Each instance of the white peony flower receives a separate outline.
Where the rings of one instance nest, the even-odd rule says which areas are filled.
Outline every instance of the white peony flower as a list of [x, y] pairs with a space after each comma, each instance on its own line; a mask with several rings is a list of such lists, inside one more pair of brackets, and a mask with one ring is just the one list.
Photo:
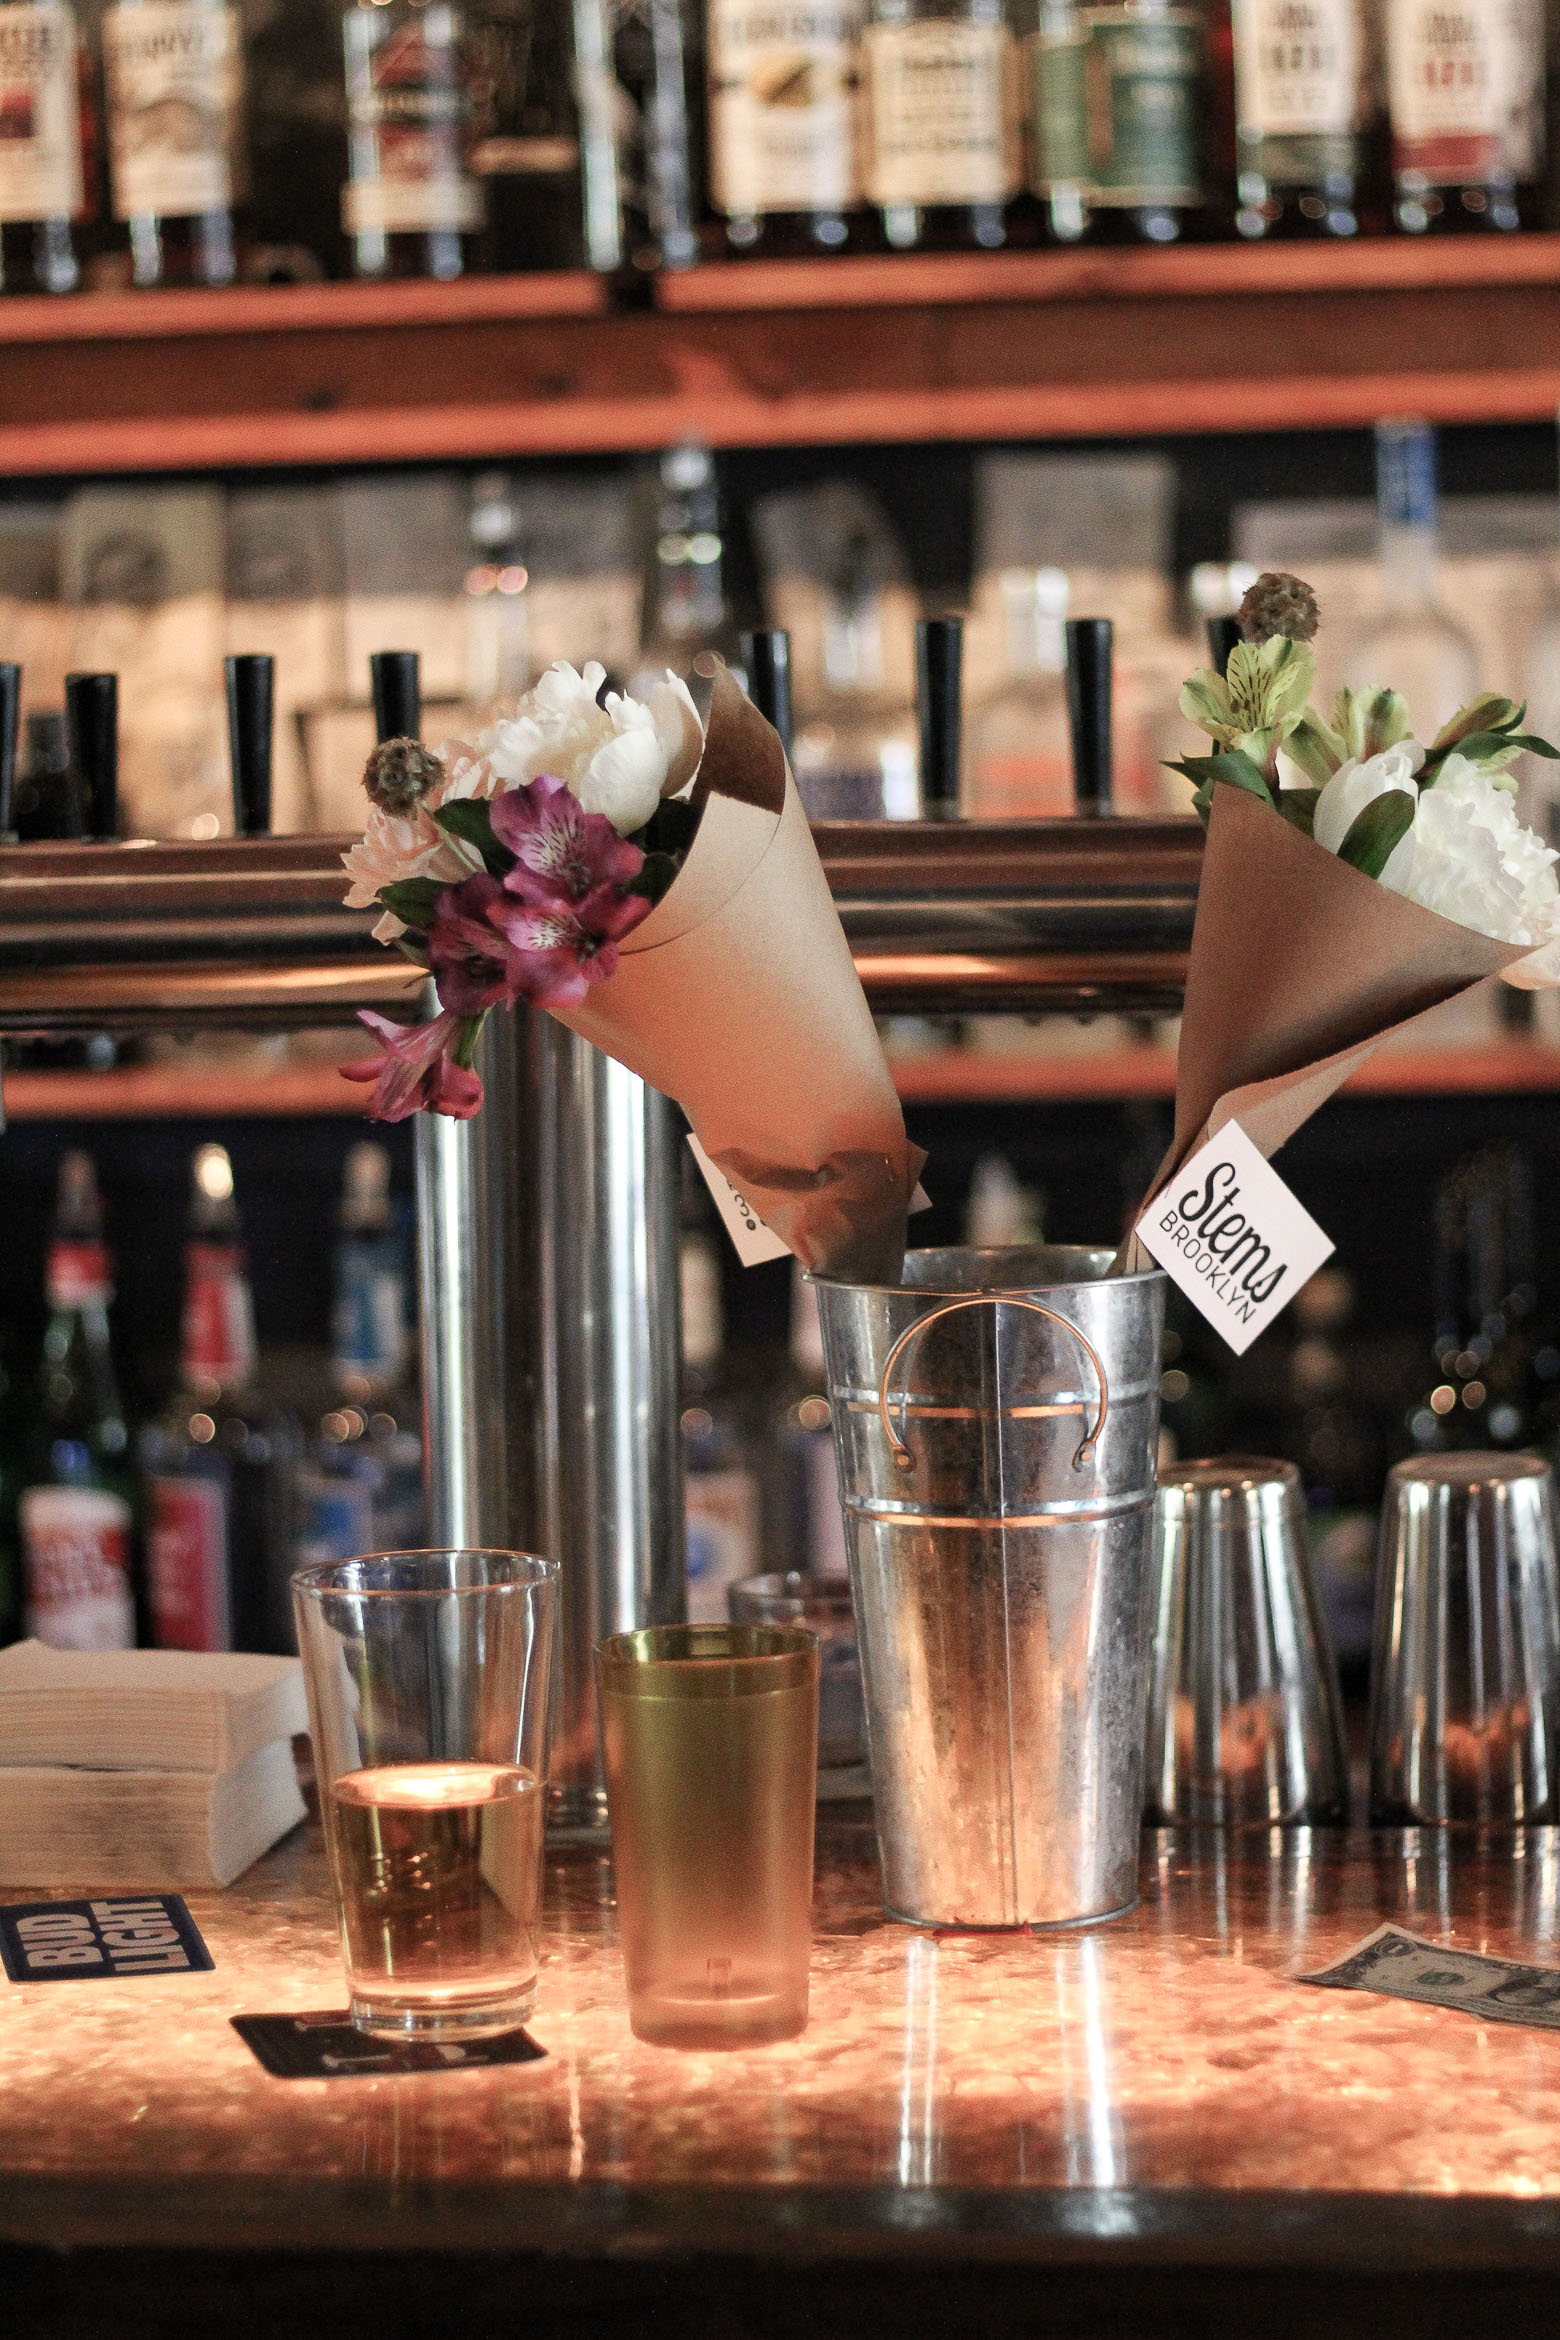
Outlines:
[[[1419, 795], [1414, 775], [1424, 757], [1418, 742], [1406, 738], [1371, 757], [1346, 761], [1322, 788], [1314, 811], [1313, 838], [1336, 855], [1357, 817], [1375, 799], [1393, 789]], [[1382, 872], [1380, 882], [1400, 892], [1413, 862], [1412, 830], [1393, 851]]]
[[477, 757], [492, 781], [485, 786], [475, 769], [462, 771], [463, 789], [448, 788], [443, 794], [493, 795], [545, 773], [561, 779], [589, 811], [604, 815], [625, 836], [644, 826], [664, 794], [674, 793], [693, 775], [703, 733], [687, 687], [674, 675], [655, 687], [647, 703], [616, 693], [597, 704], [605, 670], [593, 660], [580, 672], [558, 661], [520, 701], [514, 716], [492, 726], [477, 742]]
[[1414, 826], [1405, 842], [1413, 845], [1412, 869], [1398, 890], [1424, 906], [1495, 939], [1538, 947], [1560, 939], [1560, 887], [1554, 870], [1558, 855], [1520, 822], [1511, 793], [1501, 779], [1455, 753], [1446, 758], [1432, 787], [1421, 790]]

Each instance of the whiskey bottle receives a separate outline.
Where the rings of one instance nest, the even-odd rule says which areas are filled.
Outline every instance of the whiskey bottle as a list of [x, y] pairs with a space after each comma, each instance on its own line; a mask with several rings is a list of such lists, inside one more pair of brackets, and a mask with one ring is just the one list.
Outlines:
[[1396, 225], [1407, 233], [1516, 230], [1536, 195], [1543, 164], [1545, 74], [1544, 11], [1503, 0], [1386, 0], [1386, 47]]
[[966, 810], [978, 818], [1063, 817], [1073, 811], [1072, 769], [1065, 679], [1066, 659], [1064, 628], [1068, 602], [1068, 578], [1060, 568], [1003, 571], [1000, 580], [1006, 626], [1007, 674], [1002, 684], [971, 711], [966, 762]]
[[241, 175], [242, 35], [239, 11], [224, 0], [116, 0], [103, 13], [103, 35], [112, 212], [128, 229], [132, 279], [137, 287], [176, 283], [226, 285], [236, 274], [234, 206]]
[[259, 1389], [252, 1297], [226, 1148], [207, 1143], [194, 1154], [187, 1243], [179, 1389], [141, 1441], [148, 1502], [148, 1602], [155, 1645], [195, 1650], [283, 1650], [292, 1646], [287, 1581], [292, 1548], [291, 1489], [297, 1442], [290, 1425]]
[[859, 239], [860, 184], [857, 145], [857, 83], [863, 0], [708, 0], [709, 167], [711, 203], [724, 220], [726, 242], [735, 253], [766, 256], [840, 251]]
[[112, 1295], [112, 1271], [92, 1158], [74, 1150], [61, 1157], [56, 1216], [45, 1272], [49, 1313], [38, 1380], [37, 1417], [22, 1474], [19, 1515], [28, 1634], [54, 1646], [102, 1650], [134, 1647], [136, 1636], [128, 1435], [111, 1348], [108, 1313]]
[[1200, 0], [1104, 0], [1104, 4], [1080, 6], [1073, 0], [1042, 0], [1040, 23], [1030, 47], [1033, 136], [1032, 185], [1046, 205], [1050, 232], [1067, 243], [1091, 233], [1106, 241], [1177, 242], [1204, 201], [1200, 108], [1206, 81], [1206, 24]]
[[1237, 232], [1248, 238], [1351, 236], [1358, 232], [1368, 118], [1369, 41], [1362, 0], [1235, 0], [1233, 15], [1236, 107]]
[[889, 683], [885, 659], [884, 592], [868, 539], [860, 535], [847, 540], [839, 573], [830, 587], [824, 610], [821, 679], [794, 737], [793, 768], [802, 802], [812, 820], [914, 819], [919, 812], [917, 712]]
[[570, 10], [559, 5], [533, 6], [531, 0], [475, 0], [469, 24], [471, 129], [470, 168], [485, 194], [486, 226], [481, 245], [482, 266], [496, 273], [587, 266], [580, 124]]
[[1000, 0], [874, 0], [863, 46], [866, 98], [866, 186], [892, 248], [997, 249], [1007, 240], [1007, 208], [1019, 184], [1013, 45]]
[[360, 0], [343, 18], [348, 129], [348, 178], [343, 193], [343, 221], [357, 274], [369, 277], [427, 276], [443, 280], [459, 277], [469, 265], [483, 220], [482, 189], [470, 173], [471, 97], [467, 35], [463, 12], [454, 0]]
[[76, 14], [66, 0], [0, 0], [0, 289], [13, 292], [64, 293], [78, 290], [81, 273], [73, 223], [84, 211], [85, 183], [80, 94], [81, 71]]
[[739, 634], [732, 621], [724, 584], [724, 546], [719, 492], [713, 456], [707, 448], [691, 440], [668, 450], [659, 461], [652, 568], [647, 584], [648, 622], [631, 691], [640, 697], [669, 670], [685, 676], [700, 652], [714, 650], [730, 665], [737, 680], [745, 685]]

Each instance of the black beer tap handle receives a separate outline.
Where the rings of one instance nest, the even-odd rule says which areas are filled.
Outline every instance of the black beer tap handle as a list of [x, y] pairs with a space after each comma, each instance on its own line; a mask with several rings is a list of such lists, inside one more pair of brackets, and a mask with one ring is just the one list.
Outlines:
[[1113, 624], [1106, 618], [1082, 618], [1066, 621], [1066, 690], [1072, 742], [1075, 805], [1077, 814], [1099, 817], [1113, 813], [1112, 692]]
[[22, 668], [14, 662], [0, 662], [0, 842], [13, 841], [16, 833], [15, 790], [19, 733]]
[[65, 677], [66, 725], [73, 808], [67, 817], [81, 824], [76, 833], [97, 840], [111, 840], [118, 836], [118, 679], [115, 673], [75, 672]]
[[920, 808], [923, 819], [948, 820], [960, 817], [961, 711], [963, 620], [957, 615], [918, 621], [916, 629], [916, 663], [920, 750]]
[[266, 836], [271, 828], [275, 660], [267, 654], [230, 656], [224, 661], [235, 833], [241, 836]]
[[1207, 622], [1207, 635], [1212, 663], [1215, 670], [1221, 677], [1226, 676], [1230, 652], [1244, 639], [1238, 618], [1232, 615], [1211, 617]]
[[394, 650], [373, 653], [369, 659], [377, 741], [421, 736], [420, 661], [416, 651]]

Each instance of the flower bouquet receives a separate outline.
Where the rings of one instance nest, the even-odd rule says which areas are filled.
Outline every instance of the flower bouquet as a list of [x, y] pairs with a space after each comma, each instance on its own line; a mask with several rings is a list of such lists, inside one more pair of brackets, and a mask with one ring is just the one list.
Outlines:
[[423, 1108], [466, 1119], [483, 1103], [473, 1052], [486, 1014], [522, 1000], [553, 1015], [682, 1105], [704, 1150], [804, 1265], [863, 1277], [898, 1272], [920, 1154], [907, 1143], [900, 1107], [778, 736], [722, 667], [714, 673], [707, 725], [683, 682], [670, 676], [643, 701], [603, 691], [603, 669], [557, 664], [503, 721], [436, 754], [411, 739], [382, 744], [364, 773], [371, 809], [364, 838], [347, 853], [351, 907], [381, 906], [376, 932], [431, 976], [439, 1012], [409, 1026], [364, 1011], [380, 1053], [342, 1068], [350, 1079], [373, 1081], [375, 1116], [397, 1120]]
[[1560, 981], [1560, 897], [1555, 854], [1518, 820], [1510, 766], [1520, 752], [1554, 758], [1556, 749], [1522, 731], [1523, 707], [1486, 693], [1459, 710], [1425, 746], [1412, 735], [1410, 711], [1390, 686], [1340, 691], [1326, 720], [1311, 706], [1317, 602], [1299, 578], [1267, 573], [1247, 593], [1226, 675], [1199, 669], [1182, 688], [1181, 710], [1210, 736], [1214, 751], [1173, 766], [1191, 780], [1207, 836], [1187, 982], [1178, 1066], [1174, 1140], [1145, 1201], [1145, 1210], [1180, 1163], [1233, 1119], [1269, 1158], [1386, 1038], [1422, 1014], [1495, 975], [1534, 989]]

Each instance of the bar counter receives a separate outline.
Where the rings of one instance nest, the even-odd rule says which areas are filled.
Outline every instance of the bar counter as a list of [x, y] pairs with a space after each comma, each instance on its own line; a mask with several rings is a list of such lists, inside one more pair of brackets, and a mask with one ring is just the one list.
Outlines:
[[317, 1828], [299, 1831], [228, 1892], [187, 1896], [216, 1962], [211, 1974], [0, 1988], [0, 2301], [13, 2331], [367, 2331], [781, 2333], [1204, 2330], [1239, 2312], [1274, 2333], [1320, 2330], [1338, 2312], [1386, 2333], [1551, 2328], [1560, 2253], [1560, 2036], [1296, 1981], [1386, 1919], [1469, 1948], [1560, 1964], [1560, 1849], [1554, 1829], [1490, 1841], [1418, 1832], [1147, 1833], [1138, 1908], [1108, 1925], [1056, 1934], [930, 1934], [882, 1919], [870, 1826], [847, 1815], [821, 1829], [810, 2027], [799, 2041], [736, 2054], [683, 2055], [640, 2045], [627, 2026], [606, 1855], [585, 1845], [550, 1853], [547, 1938], [533, 2032], [547, 2059], [525, 2066], [283, 2081], [265, 2074], [228, 2023], [234, 2013], [339, 2009], [345, 2000]]

